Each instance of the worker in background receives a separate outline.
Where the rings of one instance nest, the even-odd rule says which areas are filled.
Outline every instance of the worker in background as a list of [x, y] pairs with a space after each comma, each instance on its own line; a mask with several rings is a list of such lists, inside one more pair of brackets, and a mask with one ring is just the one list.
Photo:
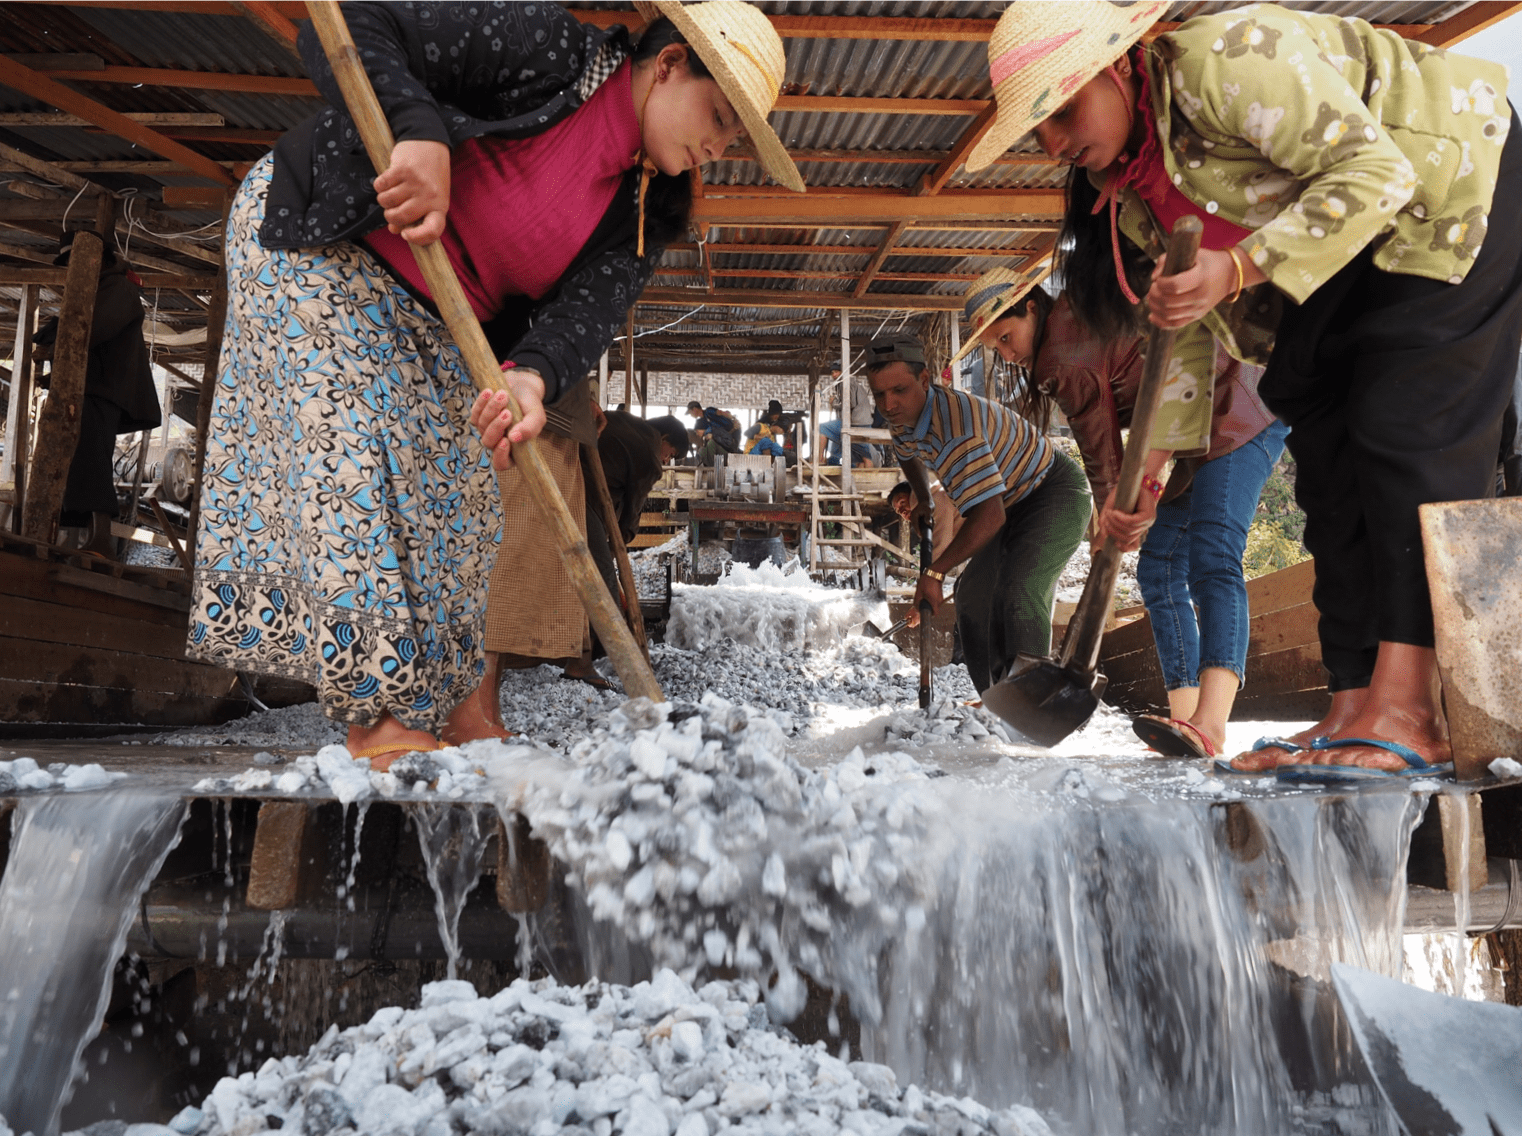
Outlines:
[[892, 447], [915, 494], [911, 523], [931, 514], [930, 476], [936, 475], [965, 523], [917, 581], [909, 619], [916, 625], [922, 601], [935, 612], [942, 602], [945, 576], [954, 566], [967, 562], [957, 589], [957, 622], [969, 674], [980, 695], [1001, 678], [1019, 656], [1042, 657], [1050, 651], [1052, 609], [1057, 580], [1085, 532], [1092, 506], [1083, 474], [1071, 460], [1054, 449], [1032, 424], [1000, 405], [932, 382], [921, 343], [914, 336], [896, 335], [874, 339], [867, 349], [866, 374], [876, 405], [892, 431]]
[[[965, 521], [940, 482], [936, 480], [930, 486], [932, 505], [932, 551], [934, 557], [940, 557]], [[888, 505], [905, 523], [910, 524], [912, 533], [912, 515], [916, 499], [913, 488], [908, 481], [901, 481], [889, 492]], [[954, 570], [947, 575], [957, 574]]]
[[[825, 465], [840, 465], [843, 427], [841, 415], [842, 371], [837, 367], [831, 371], [832, 394], [831, 407], [837, 417], [820, 426], [820, 433], [828, 443]], [[851, 408], [851, 426], [865, 428], [873, 426], [875, 420], [872, 395], [865, 380], [860, 375], [852, 377]], [[852, 465], [868, 467], [875, 465], [876, 451], [869, 443], [852, 442]]]
[[[598, 414], [598, 451], [624, 546], [629, 546], [637, 536], [640, 518], [649, 494], [668, 463], [684, 461], [688, 450], [688, 431], [678, 418], [669, 415], [647, 420], [618, 410]], [[613, 597], [620, 594], [614, 557], [598, 505], [589, 494], [587, 507], [589, 547]]]
[[786, 454], [783, 444], [784, 433], [781, 428], [772, 424], [763, 415], [745, 433], [744, 453], [751, 455], [765, 455], [785, 458]]
[[712, 406], [705, 408], [699, 401], [693, 400], [688, 405], [688, 413], [695, 421], [694, 428], [700, 438], [697, 457], [698, 464], [712, 466], [717, 453], [731, 454], [740, 452], [741, 444], [740, 423], [731, 413]]
[[[108, 557], [115, 555], [116, 542], [110, 524], [119, 519], [120, 506], [115, 486], [114, 457], [117, 436], [155, 428], [161, 423], [161, 411], [143, 331], [143, 294], [127, 265], [108, 244], [104, 248], [91, 328], [84, 396], [81, 407], [79, 437], [67, 476], [59, 525], [88, 530], [83, 549]], [[38, 358], [51, 358], [59, 329], [56, 317], [40, 328], [35, 338]], [[64, 247], [53, 263], [68, 266], [72, 245]]]

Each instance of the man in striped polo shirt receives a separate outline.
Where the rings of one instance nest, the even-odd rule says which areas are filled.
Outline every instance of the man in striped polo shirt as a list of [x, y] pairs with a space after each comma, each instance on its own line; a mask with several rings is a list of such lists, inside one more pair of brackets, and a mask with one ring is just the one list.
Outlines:
[[1032, 424], [999, 404], [932, 383], [921, 344], [914, 336], [896, 335], [876, 339], [868, 346], [866, 372], [876, 405], [891, 427], [894, 451], [916, 496], [912, 522], [928, 516], [930, 472], [937, 477], [966, 522], [918, 581], [910, 620], [916, 622], [921, 601], [938, 611], [946, 572], [969, 560], [956, 589], [957, 622], [968, 672], [980, 694], [998, 681], [1019, 655], [1044, 657], [1050, 649], [1052, 607], [1057, 580], [1085, 532], [1091, 509], [1086, 479], [1075, 463], [1049, 445]]

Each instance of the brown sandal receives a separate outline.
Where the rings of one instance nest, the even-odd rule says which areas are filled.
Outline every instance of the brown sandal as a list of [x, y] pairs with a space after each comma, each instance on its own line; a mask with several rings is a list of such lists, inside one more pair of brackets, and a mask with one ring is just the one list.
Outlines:
[[[494, 700], [500, 687], [503, 667], [500, 654], [488, 651], [482, 682], [453, 712], [440, 729], [439, 736], [445, 746], [460, 746], [472, 741], [486, 739], [507, 740], [520, 736], [515, 732], [507, 729], [498, 716], [489, 713], [481, 704], [481, 694], [488, 690]], [[455, 722], [454, 717], [462, 708], [466, 709], [464, 726]]]
[[395, 761], [410, 753], [420, 753], [433, 752], [446, 747], [436, 741], [429, 745], [414, 743], [383, 743], [357, 750], [350, 750], [350, 756], [356, 759], [367, 758], [371, 763], [370, 767], [372, 772], [387, 772]]

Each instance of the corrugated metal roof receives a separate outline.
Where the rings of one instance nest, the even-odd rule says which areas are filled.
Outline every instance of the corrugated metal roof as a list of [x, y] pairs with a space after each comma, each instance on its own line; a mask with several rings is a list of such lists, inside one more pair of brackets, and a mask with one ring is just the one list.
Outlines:
[[[0, 6], [0, 52], [90, 52], [115, 65], [278, 76], [303, 73], [292, 51], [251, 19], [200, 12], [8, 3]], [[888, 98], [989, 99], [985, 44], [973, 41], [794, 37], [787, 37], [786, 93]], [[841, 151], [847, 160], [800, 160], [808, 185], [910, 191], [954, 148], [971, 120], [970, 114], [933, 115], [804, 111], [790, 108], [770, 118], [786, 145], [797, 151]], [[865, 222], [831, 228], [716, 226], [708, 231], [714, 244], [826, 247], [826, 252], [708, 252], [715, 278], [726, 291], [850, 293], [888, 226]], [[875, 295], [958, 294], [962, 281], [894, 280], [894, 274], [970, 274], [1020, 261], [978, 250], [1047, 249], [1055, 237], [1050, 223], [1021, 226], [1012, 218], [1000, 226], [917, 225], [905, 231], [869, 289]], [[203, 111], [222, 115], [228, 128], [279, 132], [298, 123], [322, 105], [312, 98], [69, 81], [92, 98], [120, 111]], [[761, 0], [763, 11], [789, 17], [996, 19], [1006, 8], [1005, 0]], [[791, 308], [707, 308], [661, 336], [701, 337], [738, 326], [768, 325], [765, 335], [799, 341], [773, 350], [812, 352], [834, 318]], [[62, 127], [0, 127], [0, 139], [62, 162], [156, 158], [118, 138]], [[1291, 6], [1386, 23], [1423, 24], [1442, 22], [1470, 5], [1453, 0], [1312, 0]], [[1037, 159], [1024, 163], [1005, 160], [975, 175], [955, 170], [947, 188], [1059, 188], [1067, 170]], [[688, 248], [668, 251], [661, 271], [656, 286], [703, 289], [702, 256]], [[706, 184], [739, 188], [767, 183], [756, 162], [728, 160], [705, 169]], [[193, 175], [90, 174], [117, 190], [201, 183]], [[218, 160], [251, 160], [265, 147], [223, 140], [189, 142], [196, 151]], [[1237, 7], [1235, 0], [1188, 1], [1172, 4], [1165, 18], [1178, 20]], [[648, 332], [686, 313], [687, 306], [641, 306], [638, 325]], [[0, 111], [47, 109], [36, 101], [0, 87]], [[629, 0], [577, 0], [571, 7], [630, 10]], [[884, 316], [863, 312], [854, 317], [858, 327], [875, 326]], [[807, 276], [738, 276], [740, 270], [802, 274]], [[954, 257], [924, 251], [937, 248], [969, 250]], [[873, 160], [872, 151], [891, 153], [894, 160]], [[913, 316], [910, 327], [941, 316]], [[900, 160], [921, 151], [923, 160]]]

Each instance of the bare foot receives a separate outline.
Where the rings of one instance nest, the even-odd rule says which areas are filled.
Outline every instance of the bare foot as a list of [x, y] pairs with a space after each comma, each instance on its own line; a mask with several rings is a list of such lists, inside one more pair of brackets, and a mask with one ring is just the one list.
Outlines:
[[372, 771], [383, 772], [388, 770], [393, 762], [408, 752], [431, 751], [439, 748], [438, 740], [425, 731], [408, 729], [387, 712], [372, 727], [350, 725], [345, 746], [353, 757], [369, 757]]
[[472, 741], [490, 738], [502, 740], [518, 736], [506, 728], [501, 718], [499, 695], [501, 678], [505, 663], [503, 655], [487, 652], [483, 681], [450, 713], [439, 736], [445, 745], [456, 746]]
[[[1323, 719], [1306, 729], [1287, 736], [1285, 740], [1301, 747], [1307, 746], [1315, 737], [1335, 736], [1344, 731], [1363, 709], [1368, 699], [1368, 687], [1337, 691], [1332, 696], [1332, 703]], [[1277, 746], [1270, 746], [1256, 751], [1246, 751], [1231, 760], [1232, 767], [1245, 772], [1271, 770], [1279, 766], [1305, 763], [1307, 750], [1290, 750]]]

